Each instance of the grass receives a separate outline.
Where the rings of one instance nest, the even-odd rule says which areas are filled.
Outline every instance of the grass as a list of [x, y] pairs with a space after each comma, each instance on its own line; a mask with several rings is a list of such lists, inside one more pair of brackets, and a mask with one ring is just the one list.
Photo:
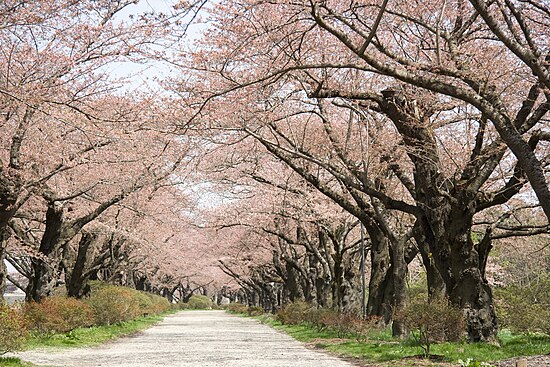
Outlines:
[[162, 320], [167, 315], [176, 311], [169, 311], [160, 315], [153, 315], [139, 318], [131, 321], [105, 326], [96, 326], [88, 328], [78, 328], [67, 333], [63, 334], [56, 334], [49, 336], [31, 336], [27, 342], [26, 349], [58, 347], [80, 347], [96, 345], [117, 338], [130, 335], [145, 329]]
[[12, 357], [0, 357], [0, 366], [5, 367], [34, 367], [35, 365], [31, 363], [22, 361], [18, 358]]
[[[406, 365], [418, 365], [410, 359], [422, 354], [422, 350], [413, 340], [399, 341], [392, 338], [389, 329], [371, 333], [366, 342], [360, 342], [352, 338], [338, 339], [335, 332], [327, 331], [319, 331], [312, 327], [305, 324], [297, 325], [284, 325], [269, 316], [260, 316], [260, 321], [288, 334], [301, 342], [312, 343], [317, 347], [330, 351], [342, 356], [354, 358], [373, 363], [382, 363], [392, 361], [399, 361], [401, 366]], [[444, 362], [457, 363], [460, 359], [465, 360], [469, 358], [481, 362], [488, 362], [522, 356], [550, 354], [550, 336], [541, 334], [513, 334], [506, 330], [499, 333], [500, 346], [484, 343], [442, 343], [432, 345], [431, 354], [444, 356]]]

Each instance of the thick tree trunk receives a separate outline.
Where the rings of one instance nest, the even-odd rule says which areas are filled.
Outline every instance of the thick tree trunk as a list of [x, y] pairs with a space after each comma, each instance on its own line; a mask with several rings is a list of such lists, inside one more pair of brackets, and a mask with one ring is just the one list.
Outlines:
[[299, 280], [297, 279], [298, 277], [297, 271], [294, 268], [290, 263], [286, 263], [286, 272], [287, 276], [286, 283], [286, 289], [288, 293], [287, 295], [291, 302], [293, 302], [304, 299], [304, 295], [301, 289]]
[[[393, 281], [393, 293], [392, 312], [393, 314], [400, 313], [406, 305], [407, 301], [407, 291], [406, 278], [408, 269], [405, 257], [405, 243], [401, 243], [401, 241], [395, 241], [398, 243], [392, 243], [391, 246], [391, 277]], [[400, 338], [404, 338], [408, 335], [408, 331], [404, 323], [398, 320], [394, 320], [392, 324], [392, 336]]]
[[332, 291], [333, 283], [329, 279], [322, 277], [317, 277], [315, 284], [316, 292], [315, 290], [316, 296], [316, 301], [318, 306], [324, 308], [332, 308], [335, 303], [334, 300], [334, 296]]
[[420, 218], [415, 224], [414, 237], [418, 247], [426, 273], [428, 293], [428, 300], [437, 299], [441, 299], [446, 297], [446, 289], [445, 284], [435, 264], [425, 237], [424, 232], [420, 223], [423, 223]]
[[342, 304], [342, 311], [347, 313], [356, 311], [360, 309], [360, 305], [358, 301], [361, 293], [360, 288], [360, 283], [358, 275], [356, 268], [351, 267], [353, 263], [350, 258], [349, 264], [344, 267], [344, 273], [343, 282], [341, 286]]
[[437, 235], [426, 237], [434, 239], [428, 242], [435, 263], [446, 285], [446, 292], [451, 303], [463, 310], [466, 318], [469, 339], [474, 342], [482, 341], [493, 342], [496, 338], [498, 327], [493, 302], [492, 291], [486, 280], [483, 271], [484, 265], [479, 262], [486, 255], [479, 253], [471, 238], [471, 224], [472, 216], [460, 209], [449, 210], [448, 218], [452, 221], [438, 220], [432, 220], [431, 228], [425, 228], [426, 231], [437, 230]]
[[333, 256], [334, 260], [334, 279], [332, 288], [333, 300], [333, 305], [336, 305], [340, 312], [344, 312], [344, 297], [345, 293], [344, 282], [345, 282], [344, 273], [345, 269], [344, 268], [341, 254], [337, 253]]
[[[417, 233], [416, 237], [429, 273], [432, 294], [441, 290], [435, 272], [431, 270], [432, 260], [445, 285], [445, 290], [449, 300], [455, 305], [463, 310], [467, 318], [468, 334], [471, 341], [491, 341], [496, 337], [497, 327], [490, 288], [485, 281], [479, 254], [475, 248], [470, 235], [473, 217], [477, 210], [477, 191], [471, 191], [465, 186], [455, 184], [442, 173], [438, 145], [427, 114], [421, 112], [421, 105], [409, 103], [410, 97], [400, 91], [388, 90], [382, 92], [384, 97], [381, 107], [392, 120], [409, 149], [407, 154], [415, 166], [414, 177], [415, 191], [414, 195], [420, 212], [416, 216], [422, 232], [422, 239]], [[429, 251], [422, 249], [422, 243], [427, 243]]]
[[385, 323], [390, 324], [392, 317], [393, 276], [390, 270], [391, 263], [389, 251], [389, 239], [383, 235], [381, 231], [369, 225], [365, 227], [369, 235], [371, 242], [371, 272], [368, 289], [367, 316], [377, 316], [382, 317]]
[[59, 250], [58, 246], [60, 238], [63, 221], [63, 207], [52, 202], [48, 207], [46, 214], [46, 227], [39, 248], [39, 253], [44, 257], [32, 259], [32, 267], [33, 273], [28, 285], [26, 295], [27, 301], [32, 301], [39, 302], [44, 298], [51, 294], [57, 282], [60, 261], [58, 254]]
[[89, 278], [91, 274], [88, 273], [86, 268], [90, 247], [93, 246], [97, 238], [97, 234], [87, 233], [83, 233], [78, 245], [78, 249], [75, 261], [73, 267], [70, 271], [67, 268], [67, 279], [66, 284], [68, 297], [82, 298], [88, 296], [91, 290], [88, 284]]

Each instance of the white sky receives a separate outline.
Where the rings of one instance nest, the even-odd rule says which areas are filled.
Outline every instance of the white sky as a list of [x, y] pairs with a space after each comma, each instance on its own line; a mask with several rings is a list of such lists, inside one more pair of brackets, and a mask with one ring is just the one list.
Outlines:
[[[138, 89], [143, 90], [149, 88], [156, 92], [162, 92], [157, 79], [163, 79], [174, 74], [173, 68], [166, 63], [158, 62], [150, 62], [145, 64], [141, 64], [130, 62], [120, 62], [116, 63], [112, 63], [107, 70], [113, 75], [117, 77], [126, 77], [132, 81], [130, 84], [122, 88], [122, 91], [130, 91]], [[172, 8], [178, 1], [176, 0], [142, 0], [137, 4], [129, 5], [118, 14], [119, 19], [128, 21], [130, 17], [149, 12], [169, 14], [173, 13]], [[200, 36], [201, 32], [205, 28], [205, 24], [194, 24], [187, 29], [186, 37], [182, 40], [190, 44]]]

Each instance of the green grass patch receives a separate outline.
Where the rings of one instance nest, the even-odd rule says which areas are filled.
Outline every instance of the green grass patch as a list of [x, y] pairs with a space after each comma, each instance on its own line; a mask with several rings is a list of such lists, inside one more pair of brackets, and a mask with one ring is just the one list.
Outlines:
[[35, 365], [31, 363], [22, 361], [18, 358], [12, 357], [0, 357], [0, 366], [3, 367], [34, 367]]
[[317, 339], [332, 339], [337, 337], [335, 332], [329, 331], [319, 331], [304, 324], [296, 325], [285, 325], [269, 316], [259, 316], [258, 318], [262, 323], [267, 324], [276, 329], [284, 332], [288, 334], [297, 340], [303, 342], [310, 342]]
[[[342, 339], [338, 339], [335, 332], [328, 330], [320, 331], [306, 324], [294, 325], [283, 325], [272, 317], [266, 315], [257, 318], [263, 323], [269, 325], [278, 330], [285, 332], [299, 341], [307, 343], [313, 342], [316, 347], [322, 348], [343, 356], [361, 359], [373, 363], [380, 363], [404, 359], [402, 363], [413, 363], [405, 358], [422, 355], [422, 350], [413, 340], [399, 341], [391, 337], [391, 330], [373, 331], [365, 342], [360, 342], [351, 337]], [[507, 330], [500, 332], [499, 337], [501, 342], [500, 346], [484, 343], [442, 343], [432, 345], [431, 354], [443, 356], [445, 361], [455, 363], [460, 359], [465, 360], [469, 358], [481, 362], [491, 362], [521, 356], [539, 355], [550, 354], [550, 336], [542, 334], [513, 334]]]
[[472, 358], [477, 361], [484, 362], [494, 361], [521, 356], [539, 355], [550, 354], [550, 336], [542, 334], [513, 334], [506, 330], [499, 333], [499, 338], [501, 342], [500, 346], [484, 343], [444, 343], [433, 345], [433, 353], [443, 355], [450, 361], [456, 361], [460, 359]]
[[130, 335], [147, 328], [163, 320], [163, 317], [176, 311], [170, 311], [159, 315], [154, 315], [138, 318], [134, 320], [119, 323], [111, 325], [101, 326], [97, 326], [86, 328], [79, 328], [75, 329], [70, 332], [61, 334], [54, 334], [46, 337], [42, 336], [31, 336], [26, 343], [26, 349], [57, 347], [80, 347], [96, 345], [119, 337]]

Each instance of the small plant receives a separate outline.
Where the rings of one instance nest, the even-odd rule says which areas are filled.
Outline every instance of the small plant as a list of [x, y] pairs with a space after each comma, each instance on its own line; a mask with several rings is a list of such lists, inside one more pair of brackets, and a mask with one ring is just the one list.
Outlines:
[[366, 342], [368, 339], [371, 332], [375, 330], [378, 331], [382, 330], [385, 326], [384, 322], [383, 317], [379, 316], [371, 316], [364, 320], [359, 318], [355, 318], [352, 322], [351, 326], [351, 330], [355, 337], [358, 342]]
[[202, 309], [211, 309], [213, 304], [211, 299], [207, 296], [203, 295], [194, 295], [189, 298], [188, 305], [189, 309], [199, 310]]
[[442, 341], [454, 341], [459, 340], [465, 329], [465, 322], [463, 313], [458, 309], [450, 305], [446, 299], [436, 299], [429, 302], [419, 298], [415, 298], [398, 314], [394, 316], [406, 325], [411, 331], [412, 335], [423, 350], [425, 357], [429, 357], [432, 343]]
[[344, 338], [350, 334], [354, 331], [354, 325], [358, 320], [356, 316], [348, 313], [340, 313], [335, 311], [329, 314], [325, 314], [323, 318], [323, 323], [331, 330], [335, 332], [338, 338]]
[[149, 293], [144, 292], [140, 292], [150, 299], [149, 308], [143, 313], [152, 314], [157, 314], [165, 312], [172, 308], [172, 304], [164, 297]]
[[330, 319], [330, 315], [332, 315], [335, 311], [330, 309], [324, 308], [317, 308], [311, 307], [305, 314], [305, 321], [319, 331], [325, 330], [328, 326], [326, 321]]
[[8, 306], [0, 304], [0, 356], [8, 352], [19, 350], [23, 347], [25, 341], [28, 334], [27, 323], [22, 314], [16, 310], [11, 308]]

